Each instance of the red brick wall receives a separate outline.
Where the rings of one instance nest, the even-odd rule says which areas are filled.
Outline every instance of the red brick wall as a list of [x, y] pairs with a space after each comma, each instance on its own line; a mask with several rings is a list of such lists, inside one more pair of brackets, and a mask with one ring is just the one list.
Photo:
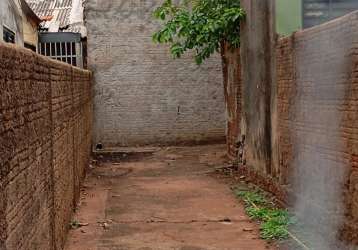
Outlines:
[[79, 184], [84, 175], [84, 169], [89, 159], [90, 152], [92, 111], [91, 78], [91, 73], [70, 66], [35, 54], [30, 51], [1, 43], [0, 48], [0, 250], [20, 249], [61, 249], [64, 242], [70, 219], [79, 190]]
[[[302, 173], [313, 182], [322, 183], [333, 180], [334, 183], [340, 183], [338, 175], [343, 175], [346, 186], [345, 198], [347, 218], [343, 237], [358, 244], [358, 102], [358, 45], [356, 37], [358, 24], [358, 14], [354, 13], [337, 20], [314, 28], [297, 33], [290, 37], [284, 38], [278, 41], [276, 53], [277, 92], [279, 163], [280, 177], [276, 184], [289, 184], [296, 180], [292, 180], [293, 172], [297, 171], [297, 163], [306, 164], [308, 160], [317, 160], [317, 164], [310, 162], [311, 167], [308, 173]], [[323, 184], [312, 185], [311, 195], [317, 194], [319, 188], [324, 188]], [[332, 214], [328, 207], [323, 204], [316, 204], [322, 207], [321, 214]], [[315, 202], [315, 200], [309, 201], [310, 197], [304, 198], [309, 202]], [[312, 159], [312, 150], [316, 156]], [[328, 172], [322, 168], [331, 168]], [[326, 189], [322, 194], [330, 191]]]
[[346, 237], [358, 244], [358, 56], [358, 45], [353, 51], [353, 64], [351, 84], [344, 103], [344, 115], [342, 127], [342, 133], [345, 144], [344, 152], [346, 156], [347, 165], [350, 169], [349, 179], [347, 182], [347, 198], [348, 218], [346, 226]]
[[349, 179], [347, 183], [348, 189], [348, 195], [347, 199], [349, 219], [347, 220], [346, 231], [346, 235], [348, 239], [354, 239], [355, 244], [358, 244], [358, 46], [356, 43], [353, 52], [353, 63], [351, 83], [347, 92], [347, 93], [344, 105], [344, 116], [342, 129], [342, 133], [345, 140], [346, 147], [345, 148], [345, 153], [347, 157], [347, 163], [350, 168], [350, 172]]
[[[358, 243], [358, 35], [358, 12], [308, 30], [298, 32], [289, 37], [282, 38], [277, 41], [275, 54], [276, 58], [275, 67], [275, 73], [276, 83], [271, 94], [273, 99], [274, 111], [271, 115], [274, 123], [271, 133], [277, 147], [272, 152], [272, 175], [264, 175], [265, 171], [259, 171], [245, 164], [245, 154], [242, 160], [241, 172], [249, 177], [253, 181], [274, 193], [282, 200], [299, 195], [291, 192], [297, 175], [294, 174], [300, 164], [309, 164], [310, 168], [300, 166], [306, 173], [307, 183], [301, 183], [301, 187], [312, 185], [312, 190], [303, 194], [308, 196], [306, 202], [318, 203], [316, 207], [322, 207], [321, 214], [332, 217], [331, 204], [325, 202], [323, 198], [316, 200], [311, 196], [333, 192], [341, 187], [342, 191], [338, 190], [335, 196], [326, 196], [328, 200], [337, 199], [337, 203], [343, 201], [346, 218], [343, 229], [343, 237], [352, 242]], [[228, 117], [227, 128], [227, 136], [228, 154], [231, 160], [236, 159], [238, 151], [237, 144], [241, 133], [242, 96], [247, 95], [242, 88], [239, 60], [240, 56], [239, 51], [229, 51], [226, 47], [223, 59], [224, 82], [227, 113]], [[255, 112], [252, 107], [246, 107], [253, 109], [245, 112]], [[326, 186], [332, 182], [333, 187]], [[345, 196], [342, 200], [338, 196]], [[346, 185], [340, 185], [342, 181]], [[311, 162], [317, 160], [316, 164]]]
[[279, 183], [284, 184], [288, 184], [289, 170], [289, 164], [293, 161], [292, 154], [292, 147], [291, 136], [289, 128], [290, 120], [290, 108], [293, 101], [295, 82], [295, 76], [293, 52], [293, 37], [289, 37], [279, 40], [277, 45], [276, 56], [276, 63], [277, 91], [276, 95], [277, 101], [278, 139], [279, 155]]

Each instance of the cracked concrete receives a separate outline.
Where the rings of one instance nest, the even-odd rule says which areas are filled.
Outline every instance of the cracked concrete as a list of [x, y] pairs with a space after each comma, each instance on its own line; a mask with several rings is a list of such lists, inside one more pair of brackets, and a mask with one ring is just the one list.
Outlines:
[[228, 186], [211, 177], [206, 174], [215, 168], [223, 165], [225, 160], [225, 146], [220, 145], [168, 148], [157, 151], [150, 155], [142, 156], [137, 159], [123, 160], [119, 162], [103, 162], [89, 171], [81, 196], [81, 202], [74, 220], [84, 223], [89, 223], [89, 225], [70, 231], [65, 250], [198, 250], [246, 250], [275, 249], [259, 238], [258, 225], [250, 221], [245, 214], [242, 204], [238, 203]]

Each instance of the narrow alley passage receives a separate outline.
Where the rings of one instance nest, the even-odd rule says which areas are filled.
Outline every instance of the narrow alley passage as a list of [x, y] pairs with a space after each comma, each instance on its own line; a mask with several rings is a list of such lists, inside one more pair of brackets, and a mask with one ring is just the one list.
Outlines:
[[215, 168], [224, 164], [225, 145], [165, 148], [133, 158], [129, 154], [126, 161], [99, 162], [89, 170], [81, 194], [80, 205], [72, 223], [82, 225], [81, 227], [71, 230], [65, 249], [70, 250], [197, 250], [247, 250], [274, 249], [264, 241], [259, 238], [258, 226], [250, 221], [245, 214], [243, 206], [235, 198], [228, 185], [214, 178], [209, 173]]

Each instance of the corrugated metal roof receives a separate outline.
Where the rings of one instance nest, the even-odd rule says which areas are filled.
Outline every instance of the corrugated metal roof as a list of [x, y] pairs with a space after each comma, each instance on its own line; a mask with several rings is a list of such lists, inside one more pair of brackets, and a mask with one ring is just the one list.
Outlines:
[[43, 20], [40, 26], [48, 30], [51, 26], [53, 27], [57, 27], [61, 30], [71, 32], [77, 32], [82, 33], [84, 37], [83, 31], [85, 30], [84, 26], [79, 28], [80, 24], [71, 25], [70, 20], [70, 15], [72, 7], [72, 0], [26, 0], [28, 4], [36, 14], [38, 16]]

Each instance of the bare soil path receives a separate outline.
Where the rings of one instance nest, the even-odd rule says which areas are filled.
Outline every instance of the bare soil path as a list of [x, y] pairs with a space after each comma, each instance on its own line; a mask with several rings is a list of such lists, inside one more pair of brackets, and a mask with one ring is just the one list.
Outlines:
[[89, 171], [81, 196], [81, 202], [74, 220], [88, 225], [70, 231], [69, 237], [65, 249], [72, 250], [241, 250], [275, 249], [259, 238], [258, 226], [250, 221], [245, 214], [243, 206], [236, 200], [228, 185], [220, 182], [207, 174], [212, 170], [224, 164], [225, 145], [210, 145], [210, 146], [180, 147], [160, 149], [152, 154], [119, 162], [103, 162]]

